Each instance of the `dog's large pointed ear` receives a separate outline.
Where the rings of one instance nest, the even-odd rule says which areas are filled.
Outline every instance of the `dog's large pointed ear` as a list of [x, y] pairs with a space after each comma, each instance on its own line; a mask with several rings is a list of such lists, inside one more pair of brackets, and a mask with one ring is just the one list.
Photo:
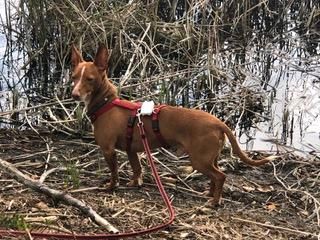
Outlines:
[[71, 47], [71, 63], [73, 68], [77, 66], [79, 63], [83, 61], [83, 59], [81, 54], [77, 48], [76, 48], [74, 44], [72, 44]]
[[97, 52], [95, 56], [94, 63], [98, 68], [101, 71], [107, 70], [108, 64], [108, 51], [107, 47], [104, 44], [100, 43]]

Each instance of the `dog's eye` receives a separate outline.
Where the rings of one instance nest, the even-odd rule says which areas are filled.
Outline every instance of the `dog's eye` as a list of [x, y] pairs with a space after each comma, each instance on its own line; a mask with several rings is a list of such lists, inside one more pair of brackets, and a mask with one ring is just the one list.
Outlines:
[[91, 82], [92, 81], [95, 79], [91, 78], [87, 78], [87, 81]]

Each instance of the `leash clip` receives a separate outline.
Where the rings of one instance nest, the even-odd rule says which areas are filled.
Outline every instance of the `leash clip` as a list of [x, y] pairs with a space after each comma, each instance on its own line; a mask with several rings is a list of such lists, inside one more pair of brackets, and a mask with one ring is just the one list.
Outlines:
[[136, 116], [138, 120], [138, 125], [143, 125], [143, 123], [141, 119], [141, 114], [142, 116], [141, 112], [141, 108], [137, 109], [137, 111]]

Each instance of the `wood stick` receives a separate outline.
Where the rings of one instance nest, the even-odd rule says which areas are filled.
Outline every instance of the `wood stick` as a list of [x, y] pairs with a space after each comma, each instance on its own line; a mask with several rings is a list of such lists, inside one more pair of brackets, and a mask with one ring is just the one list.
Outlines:
[[107, 230], [112, 233], [117, 233], [120, 231], [113, 226], [105, 219], [98, 214], [90, 207], [85, 204], [81, 201], [72, 197], [72, 196], [61, 191], [49, 188], [48, 186], [38, 181], [32, 179], [21, 172], [10, 163], [5, 161], [0, 158], [0, 165], [5, 172], [17, 181], [22, 184], [38, 192], [46, 195], [50, 197], [64, 202], [65, 204], [73, 206], [77, 208], [99, 225], [106, 227]]

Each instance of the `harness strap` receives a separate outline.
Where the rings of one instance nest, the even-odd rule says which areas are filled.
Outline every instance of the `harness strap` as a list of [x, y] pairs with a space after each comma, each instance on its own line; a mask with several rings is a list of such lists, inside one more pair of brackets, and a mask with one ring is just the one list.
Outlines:
[[94, 109], [94, 110], [87, 113], [92, 123], [101, 115], [106, 112], [113, 108], [114, 106], [118, 106], [123, 108], [131, 110], [135, 110], [141, 107], [141, 103], [136, 103], [122, 100], [118, 98], [117, 98], [112, 101], [113, 102], [106, 103], [105, 101], [96, 108], [98, 109]]
[[121, 100], [121, 99], [118, 98], [114, 100], [113, 101], [112, 103], [117, 106], [127, 109], [132, 110], [136, 110], [140, 108], [142, 104], [143, 103], [137, 102], [133, 102]]
[[100, 105], [102, 106], [99, 106], [97, 110], [96, 109], [92, 111], [87, 113], [87, 114], [90, 119], [92, 124], [100, 115], [101, 115], [105, 112], [109, 111], [109, 110], [115, 106], [114, 102], [119, 99], [117, 99], [113, 100], [113, 101], [109, 103], [103, 102], [104, 103]]
[[166, 107], [166, 105], [161, 105], [157, 107], [156, 107], [153, 112], [151, 119], [152, 119], [152, 128], [158, 140], [161, 144], [163, 146], [167, 146], [167, 144], [162, 135], [160, 131], [159, 120], [159, 115], [162, 108]]
[[[130, 150], [133, 137], [134, 127], [135, 122], [138, 109], [141, 108], [142, 103], [138, 102], [136, 102], [138, 103], [121, 100], [118, 97], [111, 102], [101, 104], [97, 110], [96, 109], [87, 114], [88, 115], [92, 123], [101, 115], [116, 106], [130, 110], [131, 110], [131, 113], [128, 119], [127, 125], [126, 140], [126, 146], [127, 150]], [[163, 146], [167, 146], [166, 142], [161, 134], [159, 124], [159, 116], [160, 112], [163, 107], [166, 107], [166, 105], [160, 105], [153, 109], [154, 110], [151, 116], [152, 123], [152, 127], [153, 131], [161, 145]]]
[[133, 138], [133, 135], [134, 125], [137, 117], [136, 117], [138, 109], [133, 109], [131, 112], [131, 113], [128, 119], [127, 128], [127, 133], [126, 137], [127, 141], [126, 145], [127, 145], [126, 149], [129, 151], [131, 147], [131, 143]]

